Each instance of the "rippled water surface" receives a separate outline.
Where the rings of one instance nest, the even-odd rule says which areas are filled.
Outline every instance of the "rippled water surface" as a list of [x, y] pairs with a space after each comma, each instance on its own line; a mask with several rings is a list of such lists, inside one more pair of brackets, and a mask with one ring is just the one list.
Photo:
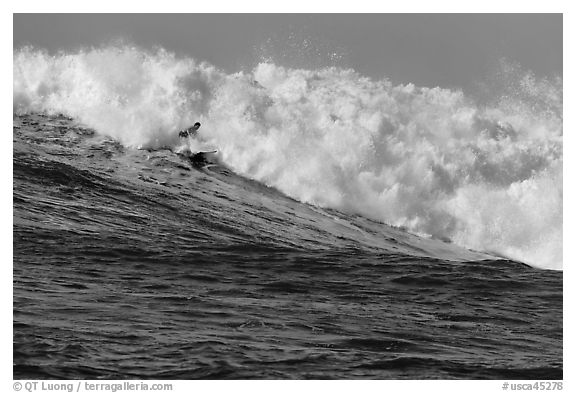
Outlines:
[[14, 378], [157, 379], [339, 378], [418, 379], [439, 378], [562, 379], [562, 272], [544, 270], [460, 248], [437, 240], [422, 238], [365, 218], [302, 204], [256, 182], [238, 176], [221, 165], [197, 168], [188, 161], [166, 150], [153, 152], [127, 149], [63, 116], [26, 115], [14, 117], [13, 139], [14, 259]]

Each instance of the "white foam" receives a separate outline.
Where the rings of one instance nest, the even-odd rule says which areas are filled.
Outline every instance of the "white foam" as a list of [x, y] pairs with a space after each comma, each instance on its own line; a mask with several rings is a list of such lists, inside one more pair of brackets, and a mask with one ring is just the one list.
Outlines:
[[238, 173], [268, 184], [301, 201], [358, 213], [421, 233], [450, 238], [460, 245], [506, 255], [540, 267], [562, 269], [562, 80], [550, 81], [508, 70], [508, 87], [487, 104], [478, 105], [457, 90], [420, 88], [367, 79], [351, 70], [329, 68], [312, 71], [288, 69], [269, 63], [260, 64], [251, 74], [226, 74], [210, 66], [160, 50], [152, 53], [135, 48], [112, 46], [53, 56], [28, 48], [14, 53], [14, 111], [60, 112], [76, 117], [101, 133], [115, 138], [128, 146], [178, 145], [177, 131], [198, 121], [203, 122], [199, 133], [206, 143], [218, 148], [225, 163]]

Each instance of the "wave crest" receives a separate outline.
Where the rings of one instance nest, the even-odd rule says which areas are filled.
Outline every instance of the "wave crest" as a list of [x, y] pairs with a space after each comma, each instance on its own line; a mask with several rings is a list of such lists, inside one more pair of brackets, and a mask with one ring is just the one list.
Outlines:
[[332, 68], [313, 70], [289, 69], [269, 63], [259, 64], [252, 73], [227, 74], [210, 65], [174, 55], [162, 49], [152, 52], [129, 46], [109, 46], [53, 55], [29, 47], [14, 52], [14, 112], [34, 111], [57, 112], [76, 117], [100, 133], [114, 138], [129, 146], [178, 145], [177, 130], [201, 120], [200, 137], [219, 148], [224, 162], [238, 173], [260, 181], [302, 201], [368, 216], [422, 234], [451, 239], [462, 246], [503, 254], [543, 268], [562, 268], [562, 80], [547, 81], [513, 68], [505, 69], [506, 87], [487, 103], [479, 104], [459, 91], [402, 85], [368, 79], [351, 70]]

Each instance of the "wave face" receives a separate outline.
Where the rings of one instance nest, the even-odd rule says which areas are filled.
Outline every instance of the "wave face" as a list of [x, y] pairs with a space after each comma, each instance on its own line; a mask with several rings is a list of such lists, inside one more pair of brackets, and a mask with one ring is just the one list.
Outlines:
[[562, 79], [542, 80], [509, 67], [503, 70], [503, 90], [481, 105], [459, 91], [394, 84], [367, 79], [352, 70], [329, 68], [314, 70], [289, 69], [270, 63], [259, 64], [251, 73], [226, 74], [212, 66], [159, 49], [152, 52], [129, 46], [111, 46], [54, 55], [27, 47], [14, 52], [14, 113], [42, 112], [67, 114], [128, 147], [178, 146], [177, 131], [199, 120], [203, 125], [199, 132], [206, 146], [218, 146], [223, 163], [237, 173], [273, 187], [302, 202], [358, 214], [408, 229], [412, 233], [450, 239], [459, 245], [524, 261], [536, 267], [562, 269]]

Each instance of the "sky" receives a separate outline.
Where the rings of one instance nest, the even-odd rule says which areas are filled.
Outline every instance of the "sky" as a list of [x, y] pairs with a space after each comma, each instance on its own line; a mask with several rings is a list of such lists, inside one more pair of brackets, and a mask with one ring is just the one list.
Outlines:
[[377, 79], [386, 78], [395, 83], [413, 83], [418, 86], [460, 88], [465, 89], [495, 72], [501, 59], [515, 63], [539, 76], [550, 77], [562, 75], [562, 14], [13, 14], [13, 44], [15, 49], [26, 44], [51, 51], [72, 50], [88, 46], [96, 46], [120, 39], [125, 42], [148, 48], [160, 46], [181, 56], [190, 56], [200, 61], [206, 61], [228, 72], [249, 71], [261, 60], [272, 60], [277, 64], [291, 67], [312, 68], [334, 65], [354, 69], [363, 75]]

